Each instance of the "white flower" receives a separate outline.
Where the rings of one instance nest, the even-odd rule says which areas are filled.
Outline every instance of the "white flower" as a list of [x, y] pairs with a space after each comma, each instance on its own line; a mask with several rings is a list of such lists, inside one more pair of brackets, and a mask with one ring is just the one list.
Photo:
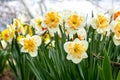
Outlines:
[[40, 47], [41, 42], [41, 38], [39, 36], [35, 35], [31, 37], [28, 35], [27, 34], [26, 38], [22, 38], [20, 41], [20, 44], [24, 47], [21, 48], [21, 52], [27, 52], [31, 55], [30, 56], [34, 57], [37, 56], [37, 50], [39, 45]]
[[84, 58], [87, 58], [88, 57], [86, 51], [88, 47], [88, 42], [84, 40], [80, 41], [77, 37], [74, 41], [69, 41], [64, 44], [64, 48], [67, 53], [68, 53], [67, 58], [68, 60], [72, 60], [73, 62], [77, 64], [78, 63]]
[[103, 33], [110, 30], [109, 22], [110, 20], [108, 17], [103, 14], [98, 14], [97, 16], [92, 19], [91, 24], [94, 29], [97, 29], [95, 30], [99, 33]]
[[30, 24], [32, 25], [35, 30], [35, 33], [40, 35], [46, 31], [46, 30], [45, 26], [43, 26], [41, 25], [42, 21], [40, 17], [38, 16], [39, 17], [35, 17], [35, 18], [31, 20]]
[[112, 31], [114, 32], [113, 40], [116, 46], [120, 45], [120, 22], [115, 21], [117, 22], [116, 23], [114, 22], [111, 27], [112, 27]]
[[70, 15], [66, 18], [65, 23], [65, 27], [68, 35], [69, 33], [71, 39], [73, 35], [73, 34], [78, 33], [76, 32], [80, 30], [78, 29], [82, 29], [84, 27], [85, 23], [85, 18], [83, 16], [76, 14], [78, 13], [74, 13]]
[[13, 25], [11, 24], [6, 26], [8, 27], [1, 32], [1, 36], [2, 40], [4, 40], [10, 43], [11, 43], [13, 38], [15, 34], [15, 30]]
[[46, 14], [45, 15], [43, 21], [42, 26], [47, 27], [48, 30], [51, 36], [54, 36], [54, 33], [59, 32], [57, 33], [61, 32], [59, 30], [59, 26], [61, 23], [62, 22], [61, 17], [58, 12], [52, 11], [50, 11]]
[[120, 44], [120, 38], [117, 38], [115, 34], [113, 37], [113, 41], [116, 46], [119, 46]]

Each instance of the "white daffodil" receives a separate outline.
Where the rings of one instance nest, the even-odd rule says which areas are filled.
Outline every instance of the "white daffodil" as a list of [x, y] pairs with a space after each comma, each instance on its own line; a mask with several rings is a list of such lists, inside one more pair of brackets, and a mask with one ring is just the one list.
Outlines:
[[13, 25], [11, 24], [6, 26], [8, 27], [1, 32], [1, 36], [2, 40], [4, 40], [10, 43], [11, 43], [13, 38], [15, 34], [15, 30]]
[[59, 33], [60, 32], [59, 29], [59, 24], [60, 24], [62, 20], [61, 21], [61, 17], [58, 12], [52, 11], [48, 12], [47, 14], [45, 14], [42, 25], [43, 26], [47, 27], [47, 29], [48, 29], [51, 36], [54, 36], [54, 33], [57, 32]]
[[21, 18], [16, 18], [18, 19], [14, 19], [13, 25], [15, 26], [15, 29], [18, 34], [24, 34], [22, 35], [26, 34], [24, 32], [23, 24], [24, 24]]
[[65, 27], [68, 35], [69, 34], [71, 38], [73, 35], [73, 34], [77, 33], [78, 30], [83, 28], [85, 24], [85, 18], [82, 16], [75, 13], [72, 14], [66, 18], [65, 23]]
[[98, 14], [97, 16], [92, 19], [91, 24], [94, 29], [97, 29], [95, 30], [99, 33], [103, 33], [110, 30], [109, 21], [110, 21], [108, 17], [102, 14]]
[[64, 48], [67, 53], [68, 53], [67, 58], [68, 60], [72, 60], [73, 62], [77, 64], [78, 63], [84, 58], [87, 58], [88, 57], [86, 51], [88, 47], [88, 42], [84, 40], [80, 41], [77, 37], [74, 41], [69, 41], [64, 44]]
[[42, 21], [40, 17], [38, 17], [40, 16], [36, 17], [33, 19], [32, 19], [30, 23], [33, 27], [35, 29], [35, 33], [41, 35], [43, 33], [45, 32], [43, 31], [47, 31], [46, 30], [45, 26], [43, 26], [41, 25]]
[[117, 22], [113, 24], [115, 25], [112, 24], [112, 30], [114, 33], [113, 40], [116, 46], [120, 45], [120, 22], [115, 21]]
[[41, 38], [39, 36], [35, 35], [31, 37], [28, 35], [27, 34], [26, 38], [22, 38], [20, 41], [20, 44], [24, 47], [21, 48], [21, 52], [27, 52], [31, 55], [30, 56], [34, 57], [37, 56], [37, 50], [39, 45], [40, 47], [41, 42]]

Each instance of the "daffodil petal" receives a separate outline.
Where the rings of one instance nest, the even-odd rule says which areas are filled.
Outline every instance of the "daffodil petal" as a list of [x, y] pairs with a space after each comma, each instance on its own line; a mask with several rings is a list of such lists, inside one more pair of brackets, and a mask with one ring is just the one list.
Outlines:
[[113, 40], [113, 41], [116, 46], [120, 45], [120, 40], [117, 40], [114, 35]]
[[31, 52], [29, 53], [31, 57], [36, 57], [38, 53], [37, 54], [37, 50], [33, 51], [35, 52]]
[[25, 50], [23, 46], [21, 49], [21, 52], [23, 52], [27, 53], [28, 51], [29, 50]]
[[71, 60], [73, 58], [71, 54], [68, 54], [66, 58], [68, 59], [66, 60]]
[[87, 49], [88, 47], [88, 42], [86, 40], [82, 40], [81, 43], [83, 43], [85, 48]]
[[78, 59], [80, 58], [73, 58], [72, 60], [75, 64], [79, 64], [77, 63], [81, 62], [82, 58]]
[[71, 45], [72, 43], [72, 42], [66, 42], [64, 45], [64, 50], [69, 53], [68, 47], [70, 43]]
[[82, 55], [82, 58], [87, 58], [88, 56], [86, 52], [85, 51]]

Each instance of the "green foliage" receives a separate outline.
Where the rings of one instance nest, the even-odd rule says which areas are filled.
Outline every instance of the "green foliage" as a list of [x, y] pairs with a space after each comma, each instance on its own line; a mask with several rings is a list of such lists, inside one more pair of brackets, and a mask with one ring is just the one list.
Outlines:
[[117, 76], [117, 80], [120, 80], [120, 70]]
[[105, 79], [106, 80], [113, 80], [112, 77], [112, 72], [110, 62], [109, 58], [106, 51], [104, 51], [104, 56], [105, 54], [103, 64], [103, 72]]
[[13, 39], [12, 43], [13, 45], [11, 47], [11, 51], [9, 52], [10, 56], [9, 61], [8, 59], [11, 68], [15, 75], [16, 80], [34, 80], [34, 75], [29, 68], [27, 60], [26, 55], [25, 53], [21, 53], [20, 50], [20, 48], [18, 44], [16, 39]]
[[9, 56], [8, 52], [4, 50], [0, 50], [0, 74], [2, 74], [6, 66], [6, 61], [8, 60]]
[[[2, 72], [6, 62], [8, 59], [11, 68], [15, 75], [16, 79], [17, 80], [119, 80], [120, 76], [120, 71], [118, 74], [119, 68], [120, 67], [116, 67], [113, 63], [111, 67], [111, 61], [120, 63], [120, 61], [116, 59], [120, 56], [119, 51], [120, 53], [120, 46], [115, 46], [112, 39], [113, 35], [114, 34], [110, 34], [110, 36], [106, 36], [106, 34], [100, 34], [96, 33], [96, 30], [91, 27], [86, 27], [87, 35], [87, 40], [89, 44], [87, 51], [88, 58], [83, 60], [78, 64], [75, 64], [71, 61], [66, 59], [67, 54], [64, 50], [64, 43], [68, 41], [73, 41], [66, 35], [65, 30], [65, 26], [62, 27], [60, 24], [59, 27], [61, 33], [61, 37], [59, 36], [57, 32], [53, 35], [55, 36], [50, 38], [51, 41], [47, 44], [46, 45], [43, 41], [41, 45], [41, 46], [38, 47], [38, 53], [37, 57], [32, 57], [28, 54], [30, 53], [24, 53], [20, 51], [21, 47], [15, 38], [12, 41], [12, 45], [10, 46], [10, 50], [6, 51], [0, 51], [0, 61], [1, 59], [0, 66], [0, 71]], [[77, 36], [75, 33], [74, 38], [78, 37]], [[54, 45], [53, 46], [52, 42], [55, 41]], [[7, 56], [9, 53], [9, 59]], [[27, 30], [26, 35], [28, 32]]]

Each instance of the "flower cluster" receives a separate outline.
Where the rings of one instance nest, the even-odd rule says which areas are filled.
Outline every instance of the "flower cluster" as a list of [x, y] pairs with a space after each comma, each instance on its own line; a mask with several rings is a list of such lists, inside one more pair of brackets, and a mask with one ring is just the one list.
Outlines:
[[[75, 63], [79, 63], [83, 58], [87, 58], [88, 56], [86, 52], [87, 51], [89, 42], [87, 36], [87, 32], [86, 19], [84, 15], [76, 13], [77, 12], [65, 11], [61, 12], [53, 11], [49, 11], [42, 17], [44, 18], [39, 17], [39, 16], [35, 18], [30, 21], [30, 24], [27, 23], [22, 21], [20, 18], [14, 20], [12, 24], [8, 25], [6, 29], [4, 29], [1, 33], [1, 43], [3, 48], [5, 49], [7, 46], [12, 45], [13, 38], [14, 40], [15, 38], [20, 46], [22, 54], [23, 53], [28, 53], [33, 57], [37, 56], [38, 52], [38, 50], [37, 50], [42, 43], [47, 44], [51, 43], [54, 45], [53, 41], [50, 40], [54, 37], [55, 32], [56, 33], [57, 33], [60, 39], [62, 36], [60, 29], [64, 31], [66, 36], [70, 39], [66, 39], [66, 41], [63, 46], [65, 51], [67, 54], [67, 58], [68, 60], [72, 60]], [[95, 29], [97, 34], [103, 34], [110, 33], [110, 32], [114, 34], [113, 39], [114, 42], [116, 46], [120, 45], [120, 18], [119, 16], [120, 12], [118, 11], [119, 12], [115, 12], [113, 16], [113, 20], [110, 20], [110, 18], [104, 14], [98, 14], [91, 18], [91, 26]], [[55, 45], [54, 47], [56, 47]]]

